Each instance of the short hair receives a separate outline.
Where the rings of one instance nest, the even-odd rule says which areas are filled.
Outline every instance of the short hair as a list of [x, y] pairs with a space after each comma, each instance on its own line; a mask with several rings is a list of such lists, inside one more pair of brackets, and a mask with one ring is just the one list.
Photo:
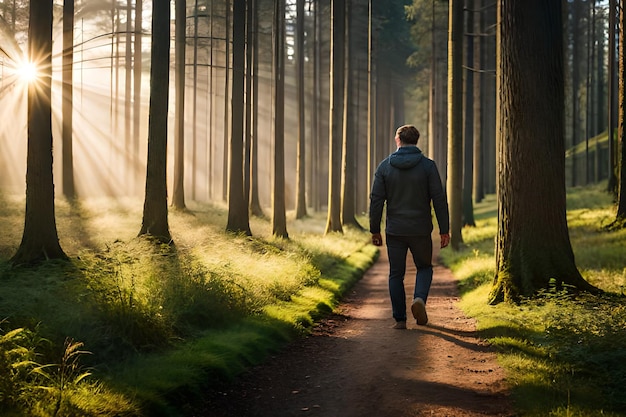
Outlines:
[[397, 129], [396, 134], [399, 138], [402, 143], [416, 145], [419, 139], [420, 134], [416, 127], [412, 125], [403, 125]]

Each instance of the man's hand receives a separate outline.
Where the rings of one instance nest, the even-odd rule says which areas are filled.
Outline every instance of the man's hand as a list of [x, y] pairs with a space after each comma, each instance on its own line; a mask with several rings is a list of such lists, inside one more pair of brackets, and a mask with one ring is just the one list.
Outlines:
[[444, 248], [448, 246], [450, 242], [450, 234], [442, 234], [440, 235], [441, 241], [441, 248]]
[[372, 244], [376, 246], [382, 246], [382, 237], [380, 233], [373, 233], [372, 236]]

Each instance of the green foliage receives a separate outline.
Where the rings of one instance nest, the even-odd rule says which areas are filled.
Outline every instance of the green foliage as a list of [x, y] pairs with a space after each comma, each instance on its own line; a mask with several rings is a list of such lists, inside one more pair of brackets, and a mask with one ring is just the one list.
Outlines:
[[110, 416], [139, 416], [138, 410], [129, 400], [122, 395], [110, 392], [101, 385], [87, 380], [91, 373], [82, 369], [78, 358], [87, 352], [80, 350], [82, 343], [67, 340], [59, 364], [38, 364], [35, 360], [42, 356], [40, 352], [47, 341], [40, 338], [37, 334], [26, 329], [18, 328], [6, 332], [0, 331], [0, 401], [0, 414], [10, 416], [52, 417], [57, 416], [71, 417]]
[[141, 202], [101, 200], [57, 203], [57, 222], [62, 245], [70, 257], [70, 262], [46, 262], [33, 267], [12, 268], [7, 261], [19, 243], [23, 217], [23, 201], [1, 196], [0, 221], [9, 230], [0, 237], [0, 317], [8, 317], [16, 330], [7, 332], [0, 348], [0, 396], [0, 415], [66, 416], [117, 415], [176, 415], [177, 403], [242, 372], [245, 368], [260, 361], [294, 337], [308, 331], [315, 320], [333, 310], [342, 294], [360, 277], [377, 256], [378, 250], [369, 244], [367, 232], [349, 229], [343, 234], [323, 235], [325, 217], [321, 214], [289, 223], [291, 240], [274, 238], [268, 220], [252, 218], [254, 237], [224, 233], [225, 209], [191, 203], [188, 211], [170, 212], [170, 226], [177, 245], [163, 245], [147, 237], [135, 237], [135, 220], [141, 218]]
[[463, 230], [466, 247], [460, 252], [443, 251], [442, 256], [460, 280], [460, 287], [463, 293], [462, 307], [467, 314], [477, 318], [480, 332], [499, 351], [499, 360], [506, 370], [517, 406], [525, 416], [556, 416], [625, 415], [626, 397], [622, 389], [626, 381], [625, 354], [623, 348], [626, 342], [626, 309], [622, 293], [626, 278], [623, 247], [626, 231], [606, 232], [602, 227], [615, 215], [609, 195], [603, 192], [606, 187], [598, 186], [568, 190], [568, 220], [570, 235], [578, 266], [586, 280], [606, 291], [602, 296], [574, 295], [548, 287], [534, 298], [523, 300], [519, 305], [503, 303], [496, 306], [487, 305], [487, 301], [495, 272], [493, 240], [496, 231], [495, 200], [491, 197], [476, 206], [477, 212], [489, 214], [480, 217], [477, 227]]

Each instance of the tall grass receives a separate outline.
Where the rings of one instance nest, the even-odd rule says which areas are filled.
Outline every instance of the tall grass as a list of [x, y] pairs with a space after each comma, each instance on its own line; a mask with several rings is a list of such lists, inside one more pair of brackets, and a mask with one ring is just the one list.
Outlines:
[[626, 253], [623, 245], [626, 238], [626, 230], [607, 232], [603, 228], [613, 220], [615, 213], [611, 199], [601, 186], [575, 188], [568, 191], [568, 221], [570, 236], [578, 267], [587, 280], [605, 291], [601, 296], [584, 295], [576, 297], [547, 288], [544, 292], [517, 305], [507, 304], [487, 306], [487, 297], [495, 274], [494, 241], [497, 225], [495, 214], [496, 201], [492, 195], [477, 206], [477, 227], [463, 229], [465, 247], [457, 253], [443, 251], [442, 256], [460, 281], [460, 287], [463, 294], [462, 307], [467, 314], [477, 318], [480, 333], [498, 349], [500, 362], [505, 367], [516, 404], [522, 415], [537, 416], [565, 416], [626, 415], [626, 395], [623, 390], [626, 379], [626, 355], [623, 348], [626, 342], [626, 308], [623, 293], [626, 277]]
[[[225, 233], [226, 212], [223, 207], [191, 203], [188, 211], [172, 211], [169, 218], [175, 245], [162, 245], [146, 237], [135, 237], [141, 222], [141, 201], [98, 199], [70, 203], [57, 201], [57, 221], [61, 245], [70, 257], [70, 262], [49, 261], [34, 267], [10, 267], [8, 260], [20, 243], [23, 218], [23, 198], [0, 195], [0, 221], [7, 232], [0, 236], [0, 278], [3, 290], [0, 296], [0, 317], [4, 334], [25, 356], [7, 356], [2, 374], [15, 367], [16, 376], [7, 383], [16, 392], [28, 392], [28, 401], [10, 400], [17, 394], [0, 394], [0, 409], [4, 414], [55, 415], [151, 415], [176, 413], [176, 398], [231, 377], [285, 343], [289, 339], [309, 329], [315, 318], [332, 310], [347, 287], [356, 282], [378, 253], [368, 242], [365, 232], [350, 229], [344, 234], [322, 235], [324, 220], [322, 216], [289, 222], [291, 240], [273, 238], [268, 220], [251, 218], [252, 237]], [[18, 363], [34, 363], [33, 354], [38, 359], [35, 365], [21, 369]], [[59, 370], [68, 369], [67, 364], [75, 370], [68, 378]], [[47, 393], [47, 397], [32, 394], [36, 392]], [[72, 381], [59, 386], [58, 380]], [[64, 344], [68, 338], [77, 342]], [[15, 351], [11, 344], [6, 352]], [[101, 414], [90, 411], [101, 408]]]

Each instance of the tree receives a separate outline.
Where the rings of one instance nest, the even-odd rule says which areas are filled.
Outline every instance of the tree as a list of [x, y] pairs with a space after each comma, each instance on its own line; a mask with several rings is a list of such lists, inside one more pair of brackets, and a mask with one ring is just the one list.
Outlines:
[[618, 229], [626, 227], [626, 142], [624, 138], [626, 134], [625, 130], [626, 110], [626, 86], [625, 77], [626, 73], [625, 52], [625, 47], [623, 42], [626, 38], [626, 29], [624, 26], [624, 18], [625, 12], [623, 6], [620, 10], [619, 38], [620, 40], [618, 69], [619, 91], [618, 137], [621, 147], [620, 161], [619, 165], [618, 194], [616, 220], [608, 227], [612, 229]]
[[[463, 153], [463, 172], [462, 187], [463, 191], [462, 202], [462, 224], [465, 226], [475, 226], [473, 207], [473, 179], [474, 142], [476, 139], [474, 136], [474, 124], [476, 119], [474, 117], [474, 95], [475, 71], [472, 67], [474, 64], [474, 44], [476, 41], [473, 34], [470, 33], [467, 37], [466, 50], [466, 66], [464, 82], [465, 84], [464, 128]], [[474, 14], [475, 4], [473, 0], [467, 0], [467, 5], [468, 9], [466, 27], [471, 31], [474, 27]]]
[[345, 44], [345, 0], [331, 0], [331, 63], [330, 86], [329, 133], [329, 172], [328, 213], [325, 233], [334, 232], [343, 232], [341, 221], [341, 164], [342, 130], [343, 122], [342, 118], [343, 108]]
[[234, 0], [232, 13], [233, 19], [233, 25], [232, 46], [233, 50], [232, 61], [233, 69], [231, 89], [231, 108], [232, 114], [231, 119], [230, 158], [230, 172], [228, 202], [228, 219], [226, 230], [237, 233], [243, 233], [250, 235], [248, 203], [245, 198], [246, 193], [244, 189], [244, 168], [243, 164], [244, 152], [243, 136], [244, 122], [244, 84], [246, 13], [246, 0]]
[[607, 86], [608, 94], [608, 183], [607, 188], [610, 193], [617, 195], [617, 179], [615, 173], [615, 145], [614, 136], [616, 120], [615, 119], [615, 64], [616, 26], [616, 0], [609, 0], [609, 13], [608, 68], [608, 84]]
[[11, 264], [25, 264], [50, 259], [66, 259], [67, 257], [60, 245], [57, 232], [55, 217], [52, 144], [53, 143], [52, 130], [51, 91], [52, 79], [52, 40], [53, 0], [31, 2], [29, 26], [28, 47], [29, 62], [37, 67], [39, 78], [28, 83], [28, 134], [26, 184], [26, 204], [24, 230], [20, 245], [16, 253], [11, 259]]
[[473, 30], [475, 35], [474, 43], [473, 62], [473, 67], [477, 70], [473, 85], [473, 144], [473, 179], [472, 183], [473, 189], [472, 195], [475, 202], [480, 202], [484, 197], [482, 145], [483, 147], [482, 111], [483, 113], [482, 105], [484, 69], [484, 60], [482, 59], [484, 52], [482, 30], [483, 32], [483, 0], [477, 0], [475, 3], [476, 8], [480, 10], [477, 13], [477, 17], [474, 21], [474, 26]]
[[167, 148], [169, 81], [170, 31], [170, 1], [152, 1], [152, 50], [150, 74], [150, 91], [147, 168], [145, 190], [145, 198], [143, 210], [143, 220], [139, 235], [150, 234], [165, 244], [171, 242], [168, 219], [167, 177], [166, 173], [167, 159]]
[[341, 211], [341, 217], [342, 225], [362, 228], [355, 217], [356, 209], [355, 193], [356, 187], [356, 170], [355, 157], [356, 149], [355, 142], [357, 117], [352, 98], [354, 95], [353, 79], [355, 76], [352, 70], [353, 52], [351, 46], [352, 20], [351, 5], [351, 0], [346, 0], [347, 10], [345, 28], [345, 71], [343, 117], [344, 121], [343, 128], [341, 193], [342, 198]]
[[73, 166], [73, 79], [73, 62], [74, 56], [73, 52], [74, 26], [74, 0], [64, 0], [63, 7], [63, 56], [62, 60], [63, 64], [62, 85], [62, 118], [63, 122], [62, 127], [62, 174], [63, 192], [66, 198], [71, 199], [75, 198], [75, 190]]
[[497, 180], [498, 228], [496, 239], [496, 272], [489, 302], [516, 301], [523, 296], [531, 296], [539, 290], [553, 285], [557, 288], [574, 287], [579, 290], [597, 291], [583, 279], [576, 267], [569, 237], [566, 218], [564, 136], [564, 90], [561, 0], [498, 0], [498, 52], [497, 57], [498, 109], [498, 176]]
[[450, 209], [451, 247], [457, 251], [462, 241], [462, 211], [463, 155], [463, 66], [463, 0], [450, 0], [449, 5], [448, 70], [448, 116], [449, 120], [448, 137], [448, 166], [447, 191]]
[[250, 213], [263, 218], [264, 214], [260, 204], [259, 196], [258, 177], [258, 157], [259, 139], [258, 137], [259, 91], [259, 15], [258, 0], [251, 0], [253, 12], [252, 45], [252, 107], [251, 111], [253, 115], [251, 130], [251, 150], [250, 173], [250, 195], [249, 199]]
[[125, 146], [126, 174], [128, 191], [131, 195], [135, 190], [136, 185], [135, 166], [137, 156], [135, 149], [136, 138], [131, 137], [132, 107], [132, 37], [132, 0], [127, 0], [126, 5], [126, 23], [124, 48], [125, 52], [124, 67], [125, 72], [124, 91], [124, 130]]
[[272, 230], [274, 236], [288, 238], [286, 223], [284, 166], [285, 159], [284, 142], [284, 107], [285, 47], [285, 5], [284, 0], [275, 0], [274, 21], [274, 86], [275, 112], [274, 121], [274, 172]]
[[296, 55], [296, 81], [297, 85], [298, 123], [297, 159], [296, 172], [297, 179], [296, 186], [296, 218], [301, 219], [307, 215], [306, 200], [305, 173], [305, 158], [306, 154], [305, 149], [305, 76], [304, 67], [305, 60], [304, 41], [304, 0], [297, 2], [296, 21], [296, 43], [295, 47]]
[[178, 209], [186, 209], [184, 189], [184, 148], [185, 132], [184, 125], [185, 103], [185, 72], [186, 26], [186, 0], [177, 0], [175, 4], [175, 88], [176, 98], [175, 103], [176, 107], [175, 112], [175, 133], [174, 180], [172, 200], [172, 205]]
[[142, 74], [142, 61], [143, 54], [142, 45], [143, 35], [142, 37], [143, 15], [143, 0], [135, 0], [135, 14], [134, 37], [133, 80], [133, 118], [132, 122], [133, 126], [133, 153], [137, 159], [139, 155], [140, 137], [141, 111], [142, 96], [141, 98]]

